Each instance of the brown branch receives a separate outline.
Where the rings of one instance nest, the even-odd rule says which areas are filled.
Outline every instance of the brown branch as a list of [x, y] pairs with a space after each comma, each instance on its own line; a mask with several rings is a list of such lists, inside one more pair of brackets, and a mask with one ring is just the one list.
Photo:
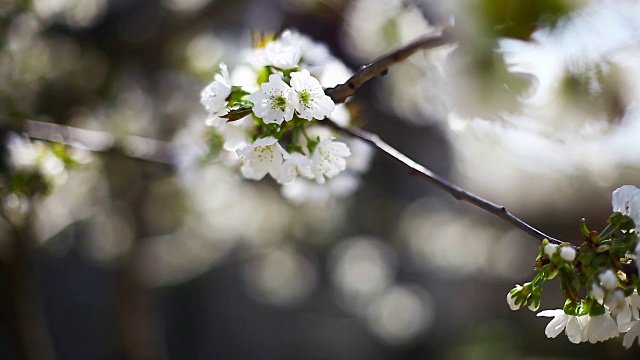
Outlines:
[[358, 128], [349, 128], [343, 127], [328, 119], [323, 120], [323, 122], [343, 133], [359, 138], [371, 144], [381, 151], [385, 153], [398, 162], [409, 168], [414, 173], [418, 175], [424, 180], [440, 188], [458, 200], [467, 202], [500, 218], [510, 223], [540, 241], [547, 239], [552, 243], [561, 244], [560, 240], [553, 238], [530, 225], [511, 213], [503, 206], [495, 204], [469, 192], [453, 184], [425, 167], [414, 161], [390, 145], [385, 142], [377, 135]]
[[453, 37], [450, 29], [444, 29], [440, 35], [424, 37], [418, 39], [404, 46], [377, 59], [371, 63], [360, 67], [352, 77], [344, 83], [325, 90], [326, 94], [331, 97], [335, 103], [343, 103], [347, 98], [351, 96], [363, 85], [368, 81], [377, 76], [381, 76], [385, 75], [390, 67], [406, 59], [421, 50], [431, 49], [448, 44], [453, 43]]

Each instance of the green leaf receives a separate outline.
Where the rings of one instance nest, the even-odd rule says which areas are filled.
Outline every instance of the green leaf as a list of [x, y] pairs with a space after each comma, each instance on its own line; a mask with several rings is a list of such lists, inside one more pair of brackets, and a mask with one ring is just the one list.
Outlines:
[[239, 102], [246, 102], [243, 98], [248, 95], [251, 94], [240, 87], [238, 86], [232, 86], [232, 89], [230, 95], [226, 98], [227, 102], [233, 106], [233, 105]]
[[230, 110], [228, 114], [227, 114], [221, 117], [229, 120], [227, 121], [234, 121], [239, 120], [251, 114], [252, 112], [252, 107], [242, 106], [244, 107], [242, 107], [238, 109]]

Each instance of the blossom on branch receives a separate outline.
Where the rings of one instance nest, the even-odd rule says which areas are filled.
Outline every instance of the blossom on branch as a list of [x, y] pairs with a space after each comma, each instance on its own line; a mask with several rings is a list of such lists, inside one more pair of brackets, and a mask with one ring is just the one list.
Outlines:
[[605, 309], [605, 313], [602, 315], [594, 316], [588, 315], [584, 325], [582, 340], [592, 343], [605, 341], [618, 336], [619, 334], [618, 328], [616, 323], [612, 317], [609, 311]]
[[351, 152], [345, 143], [328, 138], [323, 140], [318, 143], [312, 157], [312, 170], [317, 182], [321, 184], [325, 182], [325, 178], [331, 178], [337, 175], [346, 168], [346, 157], [350, 156]]
[[274, 137], [265, 137], [257, 140], [249, 146], [237, 150], [236, 152], [241, 159], [242, 167], [241, 169], [244, 176], [251, 179], [260, 180], [268, 173], [274, 174], [282, 164], [285, 151]]
[[294, 91], [292, 95], [292, 101], [300, 117], [307, 120], [316, 119], [320, 120], [331, 115], [335, 107], [335, 105], [331, 98], [325, 94], [319, 81], [315, 78], [311, 76], [308, 70], [303, 70], [300, 72], [295, 72], [291, 74], [291, 86]]
[[542, 317], [554, 317], [545, 328], [545, 335], [549, 338], [554, 338], [564, 330], [569, 340], [573, 343], [579, 343], [584, 341], [583, 336], [583, 330], [587, 315], [579, 317], [567, 314], [561, 309], [557, 309], [553, 310], [545, 310], [540, 312], [535, 316]]
[[[344, 127], [349, 126], [351, 114], [345, 104], [336, 105], [323, 87], [346, 81], [351, 75], [351, 71], [338, 59], [331, 55], [327, 47], [296, 31], [285, 30], [275, 39], [266, 38], [256, 44], [245, 64], [238, 64], [231, 72], [233, 87], [226, 66], [221, 63], [221, 73], [216, 76], [215, 81], [202, 91], [201, 101], [209, 116], [206, 122], [208, 126], [207, 142], [208, 148], [207, 159], [222, 160], [225, 164], [239, 166], [245, 178], [259, 180], [269, 173], [278, 183], [283, 184], [282, 193], [292, 201], [306, 201], [323, 202], [336, 197], [348, 196], [356, 190], [360, 182], [359, 175], [368, 169], [371, 156], [369, 145], [348, 139], [342, 140], [334, 127], [324, 125], [322, 120], [329, 118]], [[346, 160], [353, 152], [355, 157]]]
[[612, 192], [612, 207], [614, 212], [618, 212], [628, 216], [633, 220], [636, 225], [636, 228], [640, 227], [640, 189], [631, 185], [624, 185]]
[[278, 39], [270, 42], [263, 48], [255, 49], [254, 55], [257, 63], [263, 66], [272, 66], [284, 70], [297, 68], [302, 55], [302, 51], [300, 39], [289, 30], [285, 30]]
[[220, 67], [221, 73], [215, 75], [214, 81], [202, 90], [201, 95], [201, 103], [207, 112], [212, 116], [216, 116], [221, 115], [227, 104], [227, 98], [231, 93], [232, 86], [227, 66], [221, 62]]
[[311, 166], [312, 162], [308, 157], [300, 153], [296, 152], [290, 154], [285, 152], [283, 155], [284, 157], [284, 162], [274, 174], [274, 178], [281, 184], [287, 184], [293, 182], [298, 175], [308, 178], [312, 178]]
[[266, 124], [273, 123], [280, 124], [284, 121], [290, 121], [293, 117], [295, 108], [291, 100], [292, 94], [292, 90], [290, 86], [284, 82], [281, 76], [276, 74], [269, 75], [269, 81], [262, 84], [260, 89], [249, 96], [249, 100], [253, 103], [253, 111], [256, 116], [262, 118]]

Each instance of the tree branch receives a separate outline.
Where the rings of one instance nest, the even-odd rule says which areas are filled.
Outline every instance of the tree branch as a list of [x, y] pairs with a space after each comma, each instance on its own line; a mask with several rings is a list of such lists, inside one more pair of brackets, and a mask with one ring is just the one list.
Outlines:
[[418, 39], [377, 59], [371, 63], [360, 67], [352, 77], [347, 82], [325, 90], [325, 93], [332, 98], [335, 103], [343, 103], [347, 98], [351, 96], [363, 85], [368, 81], [377, 76], [381, 76], [385, 75], [390, 67], [406, 59], [420, 50], [432, 49], [443, 45], [453, 43], [453, 37], [450, 29], [444, 29], [440, 35], [424, 37]]
[[414, 161], [390, 145], [385, 142], [377, 135], [358, 128], [349, 128], [343, 127], [328, 119], [322, 121], [340, 132], [362, 139], [371, 144], [381, 151], [385, 153], [398, 162], [409, 168], [412, 172], [419, 176], [424, 180], [440, 188], [452, 196], [457, 200], [467, 202], [500, 218], [510, 223], [540, 241], [547, 239], [552, 243], [559, 244], [562, 242], [544, 233], [525, 222], [511, 213], [503, 206], [495, 204], [478, 196], [468, 192], [461, 188], [453, 184], [425, 167]]
[[63, 143], [70, 146], [86, 149], [95, 152], [109, 152], [118, 153], [127, 157], [157, 163], [169, 165], [174, 165], [175, 161], [173, 147], [171, 143], [144, 137], [134, 136], [126, 136], [118, 139], [108, 132], [89, 130], [51, 123], [28, 120], [26, 123], [26, 132], [30, 138]]

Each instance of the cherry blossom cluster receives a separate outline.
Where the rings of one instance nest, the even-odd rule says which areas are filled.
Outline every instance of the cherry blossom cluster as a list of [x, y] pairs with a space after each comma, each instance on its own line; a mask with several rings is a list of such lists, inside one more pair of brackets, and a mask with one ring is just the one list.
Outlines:
[[[326, 47], [295, 31], [286, 30], [276, 39], [261, 39], [247, 54], [246, 64], [239, 64], [231, 74], [223, 62], [214, 80], [201, 93], [201, 102], [209, 115], [207, 122], [211, 130], [209, 145], [214, 152], [226, 152], [225, 156], [238, 165], [243, 176], [249, 179], [260, 180], [268, 174], [280, 184], [287, 185], [302, 181], [324, 184], [347, 170], [349, 157], [353, 155], [348, 141], [340, 141], [335, 133], [326, 127], [320, 127], [324, 119], [329, 118], [343, 125], [348, 125], [349, 115], [344, 105], [336, 105], [330, 97], [325, 94], [324, 87], [333, 86], [350, 75], [345, 66], [330, 54]], [[366, 167], [361, 164], [354, 164], [355, 172]], [[364, 162], [368, 162], [368, 156], [354, 156]], [[302, 193], [296, 190], [282, 193]]]
[[595, 343], [617, 337], [624, 333], [623, 345], [628, 348], [637, 340], [640, 345], [640, 306], [638, 262], [640, 255], [640, 245], [637, 235], [640, 223], [640, 189], [630, 185], [624, 185], [613, 192], [612, 197], [613, 214], [609, 217], [607, 226], [601, 231], [589, 231], [584, 220], [581, 223], [581, 230], [585, 237], [584, 243], [577, 247], [568, 243], [557, 244], [544, 240], [534, 267], [538, 272], [532, 281], [522, 285], [518, 285], [507, 294], [507, 302], [513, 311], [526, 306], [533, 311], [537, 311], [541, 302], [542, 284], [547, 280], [558, 277], [562, 291], [566, 299], [563, 309], [547, 310], [539, 312], [536, 316], [553, 318], [544, 331], [548, 338], [555, 337], [564, 331], [572, 343], [590, 342]]
[[77, 149], [72, 149], [60, 143], [49, 143], [31, 139], [13, 132], [9, 132], [6, 137], [5, 142], [4, 156], [2, 160], [2, 166], [3, 170], [0, 174], [0, 195], [4, 201], [3, 206], [3, 212], [10, 211], [11, 204], [20, 205], [19, 199], [26, 199], [35, 195], [48, 193], [57, 185], [65, 181], [68, 168], [87, 162], [91, 159], [87, 153]]

